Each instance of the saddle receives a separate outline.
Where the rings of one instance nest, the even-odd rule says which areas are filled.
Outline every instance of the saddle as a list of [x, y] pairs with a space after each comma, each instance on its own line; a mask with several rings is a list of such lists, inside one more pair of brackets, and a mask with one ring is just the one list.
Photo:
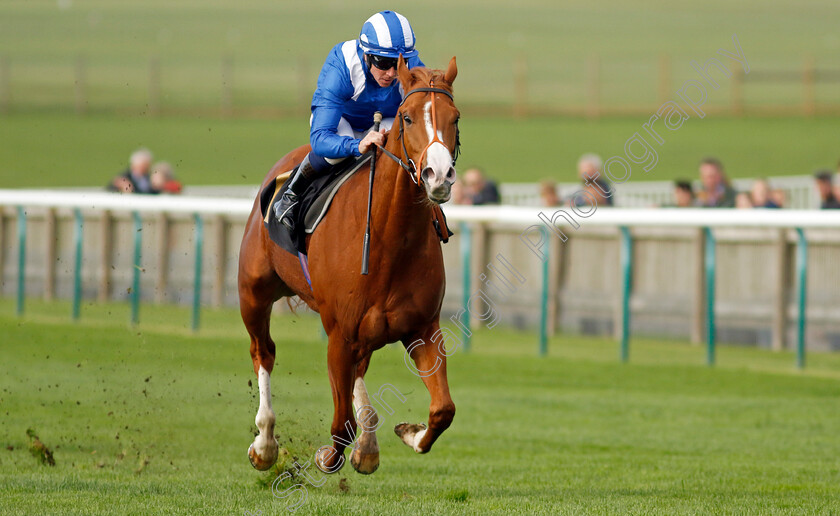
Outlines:
[[[335, 195], [351, 176], [360, 170], [369, 170], [371, 155], [367, 154], [352, 160], [347, 160], [336, 166], [330, 174], [316, 178], [298, 198], [299, 205], [297, 212], [298, 220], [295, 221], [296, 234], [291, 234], [275, 217], [273, 206], [278, 202], [287, 188], [288, 179], [296, 169], [280, 174], [260, 192], [260, 207], [264, 224], [272, 241], [288, 252], [296, 256], [306, 255], [306, 235], [313, 233], [326, 214]], [[448, 227], [445, 216], [439, 206], [435, 206], [435, 215], [431, 222], [440, 239], [445, 243], [454, 234]]]

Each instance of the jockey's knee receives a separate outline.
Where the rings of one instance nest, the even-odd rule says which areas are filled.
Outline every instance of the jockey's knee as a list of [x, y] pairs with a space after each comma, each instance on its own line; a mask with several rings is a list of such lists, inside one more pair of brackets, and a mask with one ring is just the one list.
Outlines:
[[320, 176], [322, 174], [327, 172], [335, 165], [343, 160], [344, 158], [333, 159], [331, 158], [326, 158], [312, 152], [307, 156], [309, 164], [316, 174]]

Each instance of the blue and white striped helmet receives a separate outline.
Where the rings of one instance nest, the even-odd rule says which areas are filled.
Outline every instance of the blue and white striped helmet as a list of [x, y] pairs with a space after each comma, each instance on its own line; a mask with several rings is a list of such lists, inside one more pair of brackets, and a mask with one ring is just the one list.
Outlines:
[[390, 10], [386, 10], [373, 15], [363, 25], [359, 38], [359, 42], [365, 54], [373, 54], [385, 57], [397, 58], [401, 53], [405, 59], [418, 55], [414, 47], [415, 43], [414, 33], [407, 18], [400, 14]]

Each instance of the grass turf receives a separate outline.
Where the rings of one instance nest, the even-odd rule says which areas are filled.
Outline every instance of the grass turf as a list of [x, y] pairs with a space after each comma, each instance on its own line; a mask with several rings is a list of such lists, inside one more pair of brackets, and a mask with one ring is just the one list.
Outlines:
[[[450, 360], [450, 381], [458, 412], [453, 425], [427, 456], [417, 456], [390, 433], [395, 422], [425, 420], [428, 396], [421, 382], [404, 367], [401, 350], [390, 346], [375, 355], [367, 381], [371, 390], [390, 382], [406, 396], [406, 402], [391, 401], [395, 414], [383, 413], [381, 468], [369, 478], [355, 474], [349, 466], [318, 488], [309, 487], [303, 514], [427, 512], [437, 514], [564, 514], [583, 513], [696, 514], [828, 514], [840, 511], [840, 475], [836, 434], [840, 424], [840, 361], [833, 355], [811, 355], [806, 373], [793, 372], [791, 355], [736, 348], [721, 348], [718, 368], [704, 368], [702, 349], [677, 343], [634, 340], [630, 365], [617, 364], [614, 342], [562, 335], [553, 339], [549, 358], [535, 358], [535, 336], [498, 329], [478, 331], [470, 355], [459, 351]], [[207, 311], [201, 334], [190, 334], [187, 309], [144, 306], [141, 326], [129, 328], [126, 308], [120, 305], [86, 305], [81, 323], [68, 323], [68, 304], [29, 302], [25, 319], [13, 318], [12, 302], [0, 301], [0, 361], [4, 373], [0, 379], [0, 514], [154, 514], [281, 513], [285, 504], [265, 488], [266, 474], [253, 471], [246, 458], [258, 397], [247, 349], [247, 338], [234, 310]], [[279, 359], [272, 378], [280, 442], [302, 465], [311, 451], [327, 442], [332, 405], [325, 366], [325, 347], [315, 318], [282, 316], [273, 321]], [[56, 467], [43, 466], [27, 452], [26, 429], [32, 428], [55, 454]]]
[[[101, 186], [125, 166], [128, 154], [139, 145], [149, 145], [159, 158], [171, 161], [186, 184], [257, 184], [278, 158], [307, 139], [307, 108], [323, 58], [336, 42], [354, 37], [363, 20], [382, 6], [321, 0], [299, 3], [258, 0], [230, 1], [96, 0], [6, 0], [0, 7], [0, 61], [6, 62], [7, 84], [0, 84], [0, 109], [6, 98], [11, 114], [0, 119], [0, 187]], [[690, 65], [717, 56], [731, 66], [735, 62], [716, 53], [719, 48], [733, 51], [732, 35], [736, 33], [753, 72], [791, 70], [797, 78], [807, 56], [813, 56], [820, 71], [840, 67], [835, 22], [840, 8], [833, 0], [809, 0], [805, 3], [709, 1], [692, 6], [660, 0], [631, 5], [615, 0], [605, 2], [528, 0], [521, 2], [412, 2], [397, 0], [388, 6], [411, 18], [423, 57], [428, 65], [443, 68], [452, 54], [459, 56], [458, 103], [464, 108], [462, 168], [478, 164], [499, 181], [575, 180], [575, 159], [592, 150], [607, 157], [623, 153], [624, 144], [650, 116], [614, 117], [593, 121], [571, 118], [525, 120], [471, 115], [469, 106], [480, 106], [481, 113], [509, 113], [514, 98], [514, 61], [526, 55], [527, 100], [535, 112], [542, 106], [586, 106], [587, 58], [600, 55], [601, 101], [614, 107], [659, 106], [661, 88], [670, 99], [685, 80], [698, 77]], [[631, 180], [695, 177], [697, 160], [710, 153], [722, 158], [734, 178], [802, 174], [836, 164], [836, 119], [771, 118], [738, 120], [709, 115], [703, 121], [693, 117], [678, 133], [667, 132], [657, 168], [648, 174], [636, 173]], [[217, 113], [224, 88], [231, 84], [233, 108], [301, 113], [298, 117], [270, 120], [198, 118], [147, 118], [151, 58], [160, 62], [160, 102], [164, 112]], [[798, 79], [782, 83], [747, 82], [742, 90], [746, 105], [800, 106], [805, 90]], [[837, 103], [839, 90], [833, 82], [819, 82], [814, 91], [816, 103]], [[719, 90], [708, 90], [709, 105], [727, 106], [732, 92], [727, 78]], [[671, 83], [660, 85], [657, 66], [661, 55], [671, 55]], [[93, 114], [81, 118], [72, 115], [78, 91]], [[85, 61], [85, 88], [76, 89], [76, 60]], [[235, 77], [225, 77], [221, 62], [230, 57]]]
[[[105, 115], [78, 117], [71, 114], [28, 113], [5, 116], [0, 126], [0, 187], [102, 186], [126, 167], [129, 152], [142, 144], [151, 148], [159, 159], [171, 161], [184, 184], [259, 184], [274, 162], [295, 147], [308, 141], [307, 119], [253, 120], [247, 119], [225, 120], [215, 119]], [[709, 115], [704, 119], [691, 118], [675, 133], [660, 128], [666, 141], [658, 150], [660, 163], [648, 174], [636, 167], [630, 181], [665, 180], [696, 177], [698, 160], [707, 155], [719, 155], [732, 177], [750, 177], [809, 174], [816, 168], [832, 167], [837, 159], [834, 118], [734, 119]], [[591, 121], [573, 118], [519, 120], [507, 118], [465, 118], [461, 122], [463, 151], [458, 170], [481, 165], [490, 176], [500, 181], [527, 182], [550, 178], [560, 181], [576, 181], [576, 161], [583, 152], [598, 152], [604, 156], [623, 155], [624, 142], [642, 127], [645, 117], [622, 117]]]
[[[603, 104], [622, 107], [655, 104], [659, 87], [657, 63], [661, 55], [671, 55], [671, 92], [696, 75], [689, 63], [719, 57], [729, 66], [736, 63], [715, 53], [721, 48], [734, 52], [732, 37], [736, 33], [752, 71], [783, 70], [794, 73], [795, 80], [748, 84], [744, 89], [745, 103], [795, 106], [803, 101], [803, 88], [798, 76], [808, 55], [822, 68], [835, 69], [840, 65], [835, 22], [840, 11], [834, 0], [806, 0], [799, 3], [713, 0], [691, 5], [658, 0], [645, 3], [527, 0], [514, 3], [495, 0], [451, 2], [395, 0], [387, 5], [411, 19], [423, 60], [432, 67], [443, 68], [453, 54], [460, 62], [459, 91], [467, 103], [510, 107], [514, 96], [516, 59], [526, 58], [527, 100], [535, 105], [581, 106], [587, 102], [588, 58], [600, 56], [600, 97]], [[304, 107], [310, 98], [319, 68], [332, 45], [356, 37], [364, 20], [383, 7], [377, 3], [318, 0], [300, 3], [265, 0], [182, 0], [176, 3], [160, 0], [6, 0], [0, 4], [0, 53], [8, 59], [10, 105], [16, 107], [38, 108], [59, 105], [72, 109], [76, 99], [76, 59], [83, 58], [85, 64], [83, 96], [92, 108], [142, 108], [149, 99], [150, 58], [159, 59], [160, 102], [164, 108], [218, 108], [222, 90], [231, 86], [234, 107]], [[816, 102], [838, 104], [836, 83], [820, 82], [815, 89]], [[710, 96], [710, 104], [727, 105], [729, 95], [727, 79], [723, 89]], [[229, 57], [234, 65], [225, 73], [222, 60]]]

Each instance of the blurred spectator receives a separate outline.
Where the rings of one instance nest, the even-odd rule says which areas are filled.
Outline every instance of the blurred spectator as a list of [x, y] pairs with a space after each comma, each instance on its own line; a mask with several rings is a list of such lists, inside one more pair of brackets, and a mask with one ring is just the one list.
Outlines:
[[500, 198], [496, 184], [492, 181], [487, 179], [481, 169], [477, 168], [470, 168], [464, 174], [464, 186], [466, 197], [470, 200], [470, 204], [478, 205], [489, 204], [499, 204]]
[[[596, 154], [592, 153], [588, 153], [583, 155], [579, 158], [577, 166], [579, 176], [585, 185], [584, 190], [592, 195], [597, 202], [598, 206], [613, 206], [613, 192], [612, 188], [608, 182], [600, 177], [603, 165], [603, 160]], [[579, 195], [575, 197], [577, 203], [586, 203], [586, 197]]]
[[781, 208], [786, 205], [786, 194], [784, 190], [780, 189], [775, 189], [770, 191], [770, 200], [774, 203]]
[[697, 201], [690, 181], [682, 180], [677, 180], [674, 184], [674, 207], [697, 207]]
[[175, 194], [180, 194], [182, 190], [182, 184], [174, 178], [173, 167], [167, 162], [157, 162], [152, 168], [152, 172], [150, 178], [152, 193]]
[[833, 175], [831, 171], [826, 169], [818, 170], [815, 174], [815, 179], [818, 192], [820, 199], [820, 209], [840, 209], [840, 202], [835, 194], [832, 183], [833, 183]]
[[542, 202], [542, 206], [548, 207], [559, 206], [561, 203], [559, 196], [557, 194], [557, 187], [553, 180], [545, 180], [540, 183], [540, 195]]
[[154, 193], [149, 176], [153, 155], [148, 149], [142, 148], [133, 152], [130, 157], [128, 168], [122, 173], [113, 179], [107, 188], [110, 191], [114, 191], [122, 193]]
[[[840, 199], [840, 185], [834, 185], [833, 188], [834, 197], [838, 199]], [[840, 161], [838, 161], [837, 170], [837, 174], [840, 174]]]
[[740, 209], [751, 209], [755, 206], [753, 206], [750, 194], [746, 192], [738, 192], [735, 197], [735, 208]]
[[752, 189], [750, 191], [750, 201], [754, 208], [781, 208], [782, 206], [774, 198], [773, 193], [770, 189], [770, 183], [768, 183], [766, 179], [756, 179], [753, 183]]
[[725, 174], [723, 165], [718, 159], [711, 157], [703, 159], [699, 166], [700, 177], [702, 185], [702, 189], [697, 196], [700, 205], [706, 207], [720, 207], [731, 208], [735, 206], [735, 202], [736, 192], [731, 186]]
[[752, 207], [761, 208], [771, 208], [776, 209], [781, 208], [781, 205], [774, 200], [772, 194], [769, 183], [766, 179], [761, 178], [754, 181], [752, 187], [750, 194], [750, 200]]
[[464, 186], [463, 181], [459, 178], [452, 184], [450, 202], [453, 204], [470, 204], [471, 200], [467, 197]]

